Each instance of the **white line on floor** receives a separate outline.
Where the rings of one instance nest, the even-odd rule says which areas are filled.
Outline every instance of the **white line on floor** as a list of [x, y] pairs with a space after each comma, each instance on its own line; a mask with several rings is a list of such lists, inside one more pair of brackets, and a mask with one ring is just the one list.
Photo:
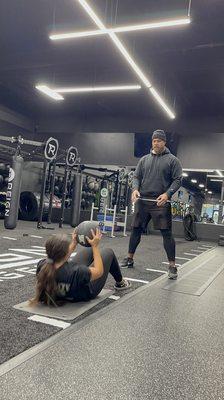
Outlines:
[[45, 247], [43, 246], [31, 246], [32, 248], [43, 249], [45, 250]]
[[183, 254], [192, 256], [196, 257], [198, 255], [194, 254], [185, 252], [185, 253]]
[[155, 269], [146, 268], [147, 271], [149, 271], [161, 273], [165, 274], [168, 272], [164, 271]]
[[42, 236], [32, 235], [30, 235], [30, 237], [37, 238], [44, 238]]
[[17, 239], [16, 238], [8, 237], [2, 237], [3, 239], [12, 240], [16, 241]]
[[135, 279], [133, 278], [132, 278], [127, 277], [123, 279], [128, 279], [126, 280], [131, 281], [143, 283], [149, 283], [149, 281]]
[[191, 249], [190, 251], [201, 253], [205, 252], [206, 250], [201, 251], [203, 250]]
[[200, 246], [207, 248], [214, 248], [214, 246], [208, 245], [201, 244], [203, 245]]
[[112, 295], [110, 296], [109, 297], [109, 298], [115, 300], [119, 300], [120, 298], [120, 296]]
[[37, 315], [32, 315], [34, 316], [28, 317], [28, 319], [33, 321], [42, 323], [50, 325], [64, 329], [68, 328], [71, 324], [69, 323], [54, 319], [41, 316]]
[[[185, 264], [176, 264], [178, 263], [174, 264], [178, 267], [180, 267]], [[162, 264], [169, 265], [169, 262], [162, 262]]]
[[4, 264], [0, 266], [0, 270], [2, 270], [10, 268], [14, 268], [22, 266], [29, 265], [37, 264], [41, 259], [40, 257], [39, 259], [31, 260], [16, 262], [15, 262]]
[[201, 250], [205, 251], [205, 248], [204, 247], [200, 247], [199, 245], [198, 249]]
[[176, 256], [176, 259], [185, 260], [189, 260], [187, 261], [191, 260], [191, 259], [183, 257], [180, 257]]

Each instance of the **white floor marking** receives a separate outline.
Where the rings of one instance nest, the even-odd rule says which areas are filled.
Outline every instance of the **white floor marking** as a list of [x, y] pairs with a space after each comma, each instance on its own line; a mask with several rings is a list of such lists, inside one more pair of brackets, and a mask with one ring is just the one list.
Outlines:
[[0, 254], [0, 265], [1, 263], [10, 262], [14, 262], [23, 260], [32, 259], [32, 257], [24, 255], [9, 253], [2, 253], [4, 254]]
[[145, 269], [148, 271], [149, 271], [161, 273], [165, 274], [168, 272], [164, 271], [155, 269], [147, 268]]
[[115, 300], [119, 300], [120, 298], [120, 296], [112, 295], [110, 296], [109, 297], [109, 298]]
[[45, 250], [40, 249], [36, 249], [36, 252], [34, 248], [33, 250], [31, 249], [19, 249], [11, 248], [8, 250], [18, 252], [25, 253], [33, 255], [36, 255], [44, 257], [45, 255]]
[[32, 248], [43, 249], [45, 250], [45, 247], [43, 246], [33, 246], [35, 245], [31, 246]]
[[127, 277], [123, 279], [128, 279], [126, 280], [131, 281], [143, 283], [149, 283], [149, 281], [141, 280]]
[[206, 245], [202, 244], [201, 247], [210, 248], [214, 248], [214, 246], [208, 245]]
[[37, 238], [44, 238], [42, 236], [32, 235], [30, 235], [30, 237]]
[[191, 249], [190, 251], [201, 253], [205, 252], [205, 250], [201, 251], [203, 250]]
[[42, 323], [50, 325], [64, 329], [68, 328], [71, 324], [69, 323], [58, 320], [51, 318], [41, 316], [37, 315], [32, 315], [34, 316], [28, 317], [28, 319], [33, 321]]
[[18, 238], [6, 237], [2, 237], [3, 239], [12, 240], [16, 241], [17, 239]]
[[40, 258], [38, 259], [30, 260], [17, 262], [9, 263], [1, 265], [0, 266], [0, 270], [4, 270], [4, 269], [20, 267], [20, 266], [22, 267], [26, 265], [31, 265], [36, 264], [42, 259]]
[[23, 267], [15, 269], [15, 271], [23, 272], [27, 272], [25, 273], [36, 275], [36, 267], [34, 268], [26, 267]]
[[196, 257], [198, 255], [194, 254], [185, 252], [184, 255], [188, 255]]
[[[180, 267], [184, 264], [177, 264], [176, 262], [175, 266]], [[169, 262], [162, 262], [162, 264], [167, 265], [169, 265]]]
[[203, 247], [198, 246], [198, 249], [201, 250], [205, 251], [205, 248]]
[[174, 258], [182, 260], [189, 260], [187, 261], [191, 260], [191, 259], [183, 257], [179, 257], [177, 256]]

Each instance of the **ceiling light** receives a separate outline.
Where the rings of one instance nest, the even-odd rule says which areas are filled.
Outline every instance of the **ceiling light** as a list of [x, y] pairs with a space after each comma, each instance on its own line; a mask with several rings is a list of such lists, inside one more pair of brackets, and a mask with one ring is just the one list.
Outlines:
[[49, 88], [48, 86], [44, 85], [37, 85], [36, 88], [37, 89], [43, 93], [47, 95], [55, 100], [64, 100], [64, 98], [54, 90]]
[[158, 102], [164, 109], [167, 113], [171, 119], [175, 119], [175, 115], [174, 114], [165, 103], [156, 90], [152, 87], [148, 89], [150, 90], [150, 91], [155, 98]]
[[67, 32], [59, 34], [53, 34], [48, 37], [52, 40], [74, 39], [77, 38], [93, 36], [101, 35], [111, 33], [118, 33], [136, 31], [141, 30], [145, 30], [159, 28], [170, 27], [177, 26], [185, 24], [189, 24], [191, 22], [190, 18], [183, 18], [181, 19], [161, 21], [159, 22], [140, 24], [138, 25], [131, 25], [118, 27], [107, 29], [95, 30], [89, 31], [71, 32]]
[[224, 177], [220, 170], [216, 170], [217, 174], [221, 177]]
[[137, 90], [141, 89], [141, 86], [139, 85], [122, 85], [118, 86], [109, 86], [89, 87], [71, 87], [59, 88], [53, 89], [58, 93], [79, 93], [92, 92], [109, 91], [113, 91], [132, 90]]
[[208, 194], [212, 194], [212, 191], [208, 191]]
[[206, 186], [203, 184], [199, 184], [200, 189], [201, 188], [204, 188]]
[[222, 183], [224, 181], [220, 179], [211, 179], [210, 181], [214, 182], [218, 182]]
[[[175, 116], [156, 91], [152, 87], [151, 83], [144, 74], [135, 62], [122, 43], [118, 38], [114, 32], [109, 32], [108, 34], [114, 43], [123, 55], [128, 63], [129, 63], [140, 79], [144, 84], [147, 88], [151, 88], [154, 90], [151, 92], [163, 108], [166, 111], [170, 118], [175, 118]], [[106, 28], [102, 22], [93, 10], [88, 4], [85, 0], [78, 0], [79, 2], [91, 18], [96, 24], [100, 30], [105, 30]]]
[[191, 179], [192, 184], [193, 183], [197, 183], [197, 180], [195, 179]]
[[184, 177], [188, 177], [188, 174], [185, 172], [183, 172], [182, 175]]

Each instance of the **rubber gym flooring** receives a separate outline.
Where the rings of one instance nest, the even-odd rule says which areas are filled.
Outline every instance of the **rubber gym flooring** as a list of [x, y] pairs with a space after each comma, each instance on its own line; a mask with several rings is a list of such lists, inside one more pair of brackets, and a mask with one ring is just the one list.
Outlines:
[[[0, 264], [0, 291], [1, 295], [0, 320], [1, 329], [0, 336], [1, 349], [0, 360], [0, 365], [6, 361], [39, 343], [58, 332], [60, 328], [28, 320], [29, 314], [14, 309], [13, 306], [27, 300], [32, 297], [34, 292], [35, 272], [36, 262], [44, 256], [44, 245], [46, 238], [50, 235], [60, 231], [70, 234], [72, 231], [72, 227], [65, 227], [59, 230], [58, 226], [53, 224], [51, 226], [55, 230], [41, 229], [37, 229], [35, 223], [29, 222], [19, 221], [16, 229], [12, 231], [6, 231], [3, 226], [3, 221], [0, 221], [0, 241], [1, 245]], [[158, 278], [167, 271], [166, 258], [162, 243], [162, 238], [158, 235], [143, 236], [136, 254], [134, 269], [124, 269], [122, 274], [132, 280], [132, 287], [126, 291], [119, 293], [120, 298], [121, 297]], [[205, 242], [188, 242], [183, 239], [176, 239], [177, 249], [177, 264], [182, 265], [191, 259], [196, 257], [217, 244]], [[120, 261], [126, 254], [128, 246], [129, 237], [124, 237], [118, 232], [115, 238], [104, 236], [101, 243], [101, 247], [112, 247]], [[111, 299], [106, 299], [83, 315], [72, 321], [74, 323], [114, 301]], [[109, 276], [105, 287], [113, 290], [113, 278]], [[114, 294], [118, 294], [114, 290]]]

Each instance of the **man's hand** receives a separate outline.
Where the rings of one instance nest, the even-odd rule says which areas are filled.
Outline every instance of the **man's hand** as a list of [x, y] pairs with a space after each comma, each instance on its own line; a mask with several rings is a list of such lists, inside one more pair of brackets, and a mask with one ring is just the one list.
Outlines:
[[86, 238], [88, 242], [91, 246], [92, 247], [98, 247], [100, 241], [102, 237], [102, 233], [101, 233], [100, 229], [96, 228], [96, 234], [93, 229], [91, 229], [92, 237], [92, 239], [90, 239], [90, 238], [86, 236]]
[[167, 193], [165, 193], [161, 194], [156, 200], [157, 202], [157, 206], [164, 206], [162, 205], [166, 204], [167, 200], [169, 199]]
[[140, 196], [140, 194], [138, 190], [134, 190], [132, 193], [132, 198], [131, 196], [132, 203], [135, 203]]

